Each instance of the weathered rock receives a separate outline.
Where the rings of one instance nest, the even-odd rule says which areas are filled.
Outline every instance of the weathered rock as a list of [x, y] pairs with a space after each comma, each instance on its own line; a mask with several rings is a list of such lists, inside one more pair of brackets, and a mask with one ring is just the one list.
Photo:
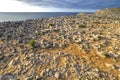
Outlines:
[[17, 80], [17, 78], [13, 75], [9, 73], [5, 74], [0, 77], [0, 80]]
[[56, 72], [52, 69], [50, 69], [48, 74], [50, 77], [54, 75], [55, 73]]
[[58, 72], [55, 73], [55, 78], [59, 79], [62, 78], [61, 74]]
[[24, 80], [33, 80], [33, 78], [29, 77], [28, 77]]
[[42, 49], [43, 48], [52, 48], [53, 47], [52, 42], [46, 40], [42, 40], [40, 45]]
[[120, 71], [120, 65], [113, 65], [113, 68], [119, 71]]
[[48, 74], [47, 70], [45, 69], [41, 71], [40, 76], [42, 77], [46, 77]]
[[4, 55], [2, 54], [0, 54], [0, 59], [1, 61], [4, 57]]

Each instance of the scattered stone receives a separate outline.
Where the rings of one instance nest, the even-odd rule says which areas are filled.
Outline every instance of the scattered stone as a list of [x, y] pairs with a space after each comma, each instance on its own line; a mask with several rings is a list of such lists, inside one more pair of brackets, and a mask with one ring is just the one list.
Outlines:
[[98, 78], [99, 78], [99, 74], [96, 72], [88, 72], [89, 75], [92, 75]]
[[0, 54], [0, 59], [1, 61], [4, 57], [4, 55], [2, 54]]
[[42, 40], [40, 45], [42, 49], [43, 48], [52, 48], [53, 46], [52, 47], [52, 42], [46, 40]]
[[119, 71], [120, 71], [120, 65], [113, 65], [113, 68]]
[[50, 77], [54, 75], [55, 73], [55, 71], [51, 69], [48, 74], [49, 74]]
[[20, 61], [18, 59], [16, 60], [12, 60], [9, 65], [13, 66], [17, 65]]
[[28, 77], [24, 80], [33, 80], [33, 78], [29, 77]]
[[98, 56], [99, 56], [103, 58], [107, 57], [101, 52], [97, 52]]
[[111, 64], [105, 63], [106, 67], [113, 67], [113, 65]]
[[9, 73], [5, 74], [0, 77], [0, 80], [17, 80], [17, 78], [13, 75]]
[[46, 69], [45, 69], [41, 71], [40, 76], [43, 77], [47, 76], [48, 72], [47, 73]]
[[55, 73], [55, 78], [60, 79], [61, 78], [61, 74], [58, 72]]
[[35, 80], [44, 80], [44, 78], [42, 77], [40, 77]]

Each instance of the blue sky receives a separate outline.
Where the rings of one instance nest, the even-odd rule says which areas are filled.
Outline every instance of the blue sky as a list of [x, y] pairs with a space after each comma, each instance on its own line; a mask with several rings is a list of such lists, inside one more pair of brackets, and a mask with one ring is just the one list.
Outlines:
[[47, 7], [51, 7], [64, 8], [68, 8], [81, 9], [79, 8], [86, 9], [98, 9], [110, 7], [120, 7], [120, 0], [19, 0], [17, 1], [22, 1], [27, 3], [30, 4], [40, 6]]
[[120, 7], [120, 0], [1, 0], [0, 3], [0, 11], [3, 12], [92, 12], [98, 9], [108, 8], [119, 7]]

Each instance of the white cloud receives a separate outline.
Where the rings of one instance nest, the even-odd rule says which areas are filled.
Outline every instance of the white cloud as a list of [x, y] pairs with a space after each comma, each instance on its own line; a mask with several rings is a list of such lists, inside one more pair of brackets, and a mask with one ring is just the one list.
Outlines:
[[35, 12], [40, 11], [38, 12], [45, 11], [46, 11], [46, 9], [35, 6], [32, 6], [25, 3], [13, 0], [1, 0], [0, 3], [0, 12]]
[[14, 0], [1, 0], [0, 3], [0, 12], [79, 12], [77, 11], [82, 12], [86, 12], [87, 11], [88, 12], [93, 11], [95, 10], [91, 10], [79, 9], [72, 9], [58, 8], [49, 7], [48, 9], [48, 7], [46, 8], [41, 7], [37, 6], [29, 5], [29, 4]]

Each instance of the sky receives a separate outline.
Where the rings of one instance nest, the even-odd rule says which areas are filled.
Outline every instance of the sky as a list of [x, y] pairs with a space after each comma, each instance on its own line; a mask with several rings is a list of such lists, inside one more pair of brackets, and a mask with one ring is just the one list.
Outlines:
[[99, 9], [110, 8], [116, 7], [120, 7], [120, 0], [1, 0], [0, 3], [0, 12], [93, 12]]

